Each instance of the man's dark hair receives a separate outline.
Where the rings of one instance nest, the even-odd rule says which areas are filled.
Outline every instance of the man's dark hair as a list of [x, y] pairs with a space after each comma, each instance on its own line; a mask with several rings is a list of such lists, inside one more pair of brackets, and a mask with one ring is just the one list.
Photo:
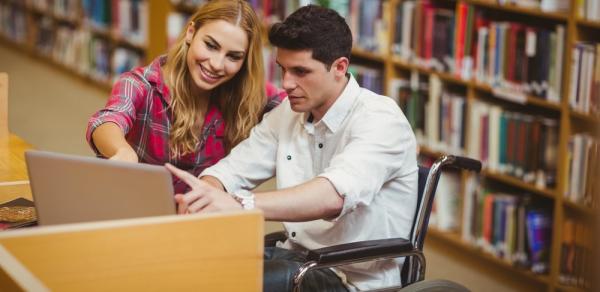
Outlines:
[[307, 5], [299, 9], [290, 15], [282, 22], [274, 24], [269, 31], [269, 39], [272, 45], [283, 48], [293, 50], [312, 50], [312, 58], [325, 64], [326, 68], [329, 70], [333, 62], [340, 57], [350, 58], [352, 46], [352, 35], [350, 29], [344, 19], [336, 11], [331, 9], [313, 5]]

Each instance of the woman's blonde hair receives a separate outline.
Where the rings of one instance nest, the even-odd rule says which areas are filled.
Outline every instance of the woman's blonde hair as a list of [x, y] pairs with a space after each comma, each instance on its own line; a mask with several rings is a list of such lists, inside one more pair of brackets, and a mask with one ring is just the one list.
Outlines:
[[[250, 4], [243, 0], [214, 0], [208, 2], [199, 8], [190, 18], [197, 32], [201, 26], [212, 21], [224, 20], [241, 28], [247, 34], [249, 46], [244, 63], [238, 73], [231, 79], [213, 90], [210, 98], [219, 108], [222, 113], [225, 124], [224, 145], [226, 153], [249, 135], [251, 128], [258, 123], [262, 114], [266, 101], [262, 47], [261, 26], [257, 17]], [[186, 42], [186, 30], [184, 30], [167, 55], [167, 61], [163, 72], [166, 83], [170, 90], [172, 121], [169, 140], [169, 145], [172, 158], [192, 152], [197, 148], [200, 138], [200, 126], [204, 120], [198, 121], [198, 116], [203, 114], [206, 109], [202, 106], [207, 103], [192, 95], [193, 81], [186, 62], [186, 57], [189, 46]]]

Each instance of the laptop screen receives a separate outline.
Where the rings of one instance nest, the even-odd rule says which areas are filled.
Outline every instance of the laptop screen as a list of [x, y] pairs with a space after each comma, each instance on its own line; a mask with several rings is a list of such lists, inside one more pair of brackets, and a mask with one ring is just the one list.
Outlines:
[[171, 174], [162, 166], [114, 161], [97, 158], [71, 155], [40, 151], [27, 151], [25, 155], [34, 202], [38, 216], [39, 225], [46, 225], [92, 221], [164, 215], [171, 215], [176, 213]]

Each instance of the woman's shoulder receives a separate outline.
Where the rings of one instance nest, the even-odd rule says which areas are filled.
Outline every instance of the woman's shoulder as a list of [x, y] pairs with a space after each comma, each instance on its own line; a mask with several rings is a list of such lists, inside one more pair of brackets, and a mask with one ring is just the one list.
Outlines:
[[163, 56], [157, 58], [147, 65], [135, 67], [128, 71], [120, 75], [116, 82], [114, 87], [125, 86], [123, 85], [132, 86], [138, 90], [147, 91], [154, 87], [161, 87], [161, 84], [163, 84], [161, 69], [161, 64], [163, 61]]
[[286, 92], [284, 90], [277, 87], [273, 84], [272, 83], [267, 81], [265, 86], [265, 90], [267, 98], [267, 102], [265, 106], [265, 112], [267, 112], [271, 110], [277, 106], [282, 103], [282, 102], [287, 96]]

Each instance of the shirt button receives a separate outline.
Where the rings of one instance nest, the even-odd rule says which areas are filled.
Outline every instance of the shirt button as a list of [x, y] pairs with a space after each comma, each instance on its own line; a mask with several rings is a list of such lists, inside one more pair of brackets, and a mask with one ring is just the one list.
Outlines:
[[291, 155], [287, 155], [287, 160], [291, 160], [292, 156], [291, 158]]
[[295, 231], [294, 233], [293, 231], [291, 234], [292, 237], [295, 237], [296, 235]]
[[321, 143], [319, 143], [318, 146], [319, 148], [323, 148], [323, 144]]

